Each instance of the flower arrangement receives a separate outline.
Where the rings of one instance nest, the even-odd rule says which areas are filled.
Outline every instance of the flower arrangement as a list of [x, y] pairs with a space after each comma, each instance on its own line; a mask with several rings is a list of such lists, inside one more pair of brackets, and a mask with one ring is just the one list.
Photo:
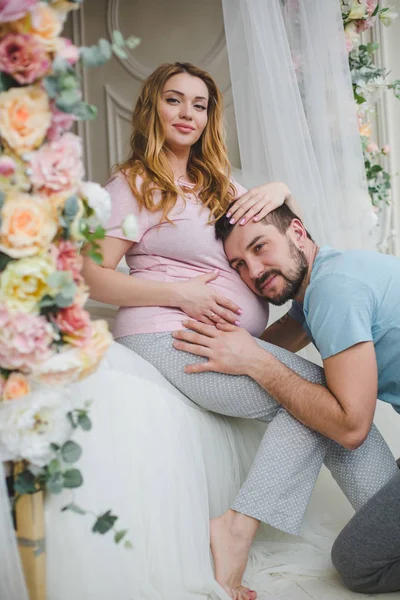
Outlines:
[[358, 117], [368, 187], [374, 211], [378, 213], [382, 202], [390, 205], [391, 195], [391, 176], [384, 168], [384, 158], [390, 153], [390, 148], [387, 144], [380, 147], [371, 139], [372, 131], [370, 123], [370, 115], [375, 112], [375, 104], [380, 95], [387, 90], [392, 90], [396, 98], [400, 99], [400, 80], [390, 81], [389, 75], [384, 68], [379, 68], [374, 61], [374, 55], [380, 46], [377, 42], [361, 44], [361, 34], [371, 28], [378, 19], [386, 26], [390, 26], [398, 16], [397, 12], [391, 7], [380, 8], [378, 0], [341, 0], [341, 7], [346, 39], [346, 44], [349, 55], [349, 62]]
[[[24, 461], [15, 481], [16, 496], [42, 489], [55, 493], [81, 486], [83, 479], [80, 470], [72, 466], [81, 456], [81, 447], [70, 439], [75, 428], [91, 429], [88, 406], [74, 406], [71, 384], [84, 378], [95, 371], [112, 338], [105, 321], [92, 321], [85, 307], [88, 291], [81, 273], [82, 261], [80, 246], [85, 244], [91, 257], [100, 263], [99, 240], [103, 238], [111, 207], [109, 194], [96, 183], [84, 181], [81, 139], [70, 130], [76, 121], [94, 118], [97, 110], [82, 99], [77, 65], [96, 66], [106, 62], [114, 53], [121, 57], [126, 56], [125, 47], [134, 48], [139, 41], [135, 38], [124, 40], [120, 32], [114, 32], [112, 42], [102, 39], [96, 46], [79, 48], [61, 34], [68, 12], [79, 8], [78, 0], [0, 0], [0, 460]], [[103, 533], [114, 527], [116, 517], [108, 511], [96, 519], [93, 530]], [[72, 502], [64, 508], [85, 512]], [[120, 542], [125, 532], [116, 531], [115, 539]], [[126, 222], [134, 234], [132, 214]]]

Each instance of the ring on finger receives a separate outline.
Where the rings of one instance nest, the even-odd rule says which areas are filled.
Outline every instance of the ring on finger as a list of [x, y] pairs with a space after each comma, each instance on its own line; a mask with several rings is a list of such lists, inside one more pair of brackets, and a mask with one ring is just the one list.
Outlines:
[[216, 315], [217, 314], [213, 311], [211, 311], [211, 313], [209, 317], [211, 320], [215, 320], [214, 319]]

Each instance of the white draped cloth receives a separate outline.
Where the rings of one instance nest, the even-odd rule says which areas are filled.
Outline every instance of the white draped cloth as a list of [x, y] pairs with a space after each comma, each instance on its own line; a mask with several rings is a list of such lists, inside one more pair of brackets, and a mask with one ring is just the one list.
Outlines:
[[[111, 508], [118, 517], [118, 529], [127, 529], [133, 549], [113, 544], [110, 533], [104, 536], [90, 532], [94, 517], [59, 511], [71, 499], [67, 496], [48, 496], [46, 511], [46, 531], [48, 574], [48, 600], [227, 600], [227, 596], [214, 580], [209, 551], [209, 518], [223, 513], [233, 499], [250, 466], [265, 427], [263, 423], [223, 417], [200, 410], [172, 387], [152, 366], [126, 348], [114, 343], [97, 373], [75, 387], [77, 403], [92, 399], [93, 431], [77, 433], [84, 452], [79, 464], [85, 479], [84, 486], [76, 491], [74, 502], [99, 514]], [[358, 247], [367, 248], [373, 244], [371, 209], [367, 193], [338, 0], [223, 0], [224, 15], [242, 164], [242, 182], [248, 185], [270, 180], [286, 181], [303, 209], [306, 225], [319, 244], [328, 243], [340, 248]], [[332, 586], [335, 579], [328, 554], [333, 539], [353, 512], [327, 471], [323, 470], [310, 504], [300, 537], [292, 537], [262, 525], [251, 552], [245, 580], [264, 597], [299, 598], [305, 594], [297, 585], [308, 577], [321, 576]], [[0, 597], [9, 600], [25, 600], [4, 490], [0, 487]], [[378, 424], [395, 452], [400, 455], [399, 419], [389, 406], [378, 406]]]

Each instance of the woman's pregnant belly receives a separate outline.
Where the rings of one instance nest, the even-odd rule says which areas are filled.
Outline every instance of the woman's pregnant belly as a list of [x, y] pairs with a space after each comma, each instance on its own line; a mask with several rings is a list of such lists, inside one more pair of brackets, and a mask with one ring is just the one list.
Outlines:
[[[189, 317], [179, 307], [150, 306], [152, 307], [125, 307], [118, 310], [113, 332], [116, 338], [139, 333], [168, 332], [185, 327], [181, 323]], [[228, 272], [222, 271], [214, 281], [207, 284], [220, 294], [236, 303], [243, 312], [238, 318], [241, 326], [254, 336], [259, 337], [268, 324], [269, 308], [268, 303], [262, 298], [255, 295], [242, 281], [234, 271]], [[209, 270], [200, 269], [189, 276], [171, 277], [164, 272], [162, 278], [160, 272], [137, 272], [133, 275], [140, 278], [168, 282], [181, 282], [209, 271]]]

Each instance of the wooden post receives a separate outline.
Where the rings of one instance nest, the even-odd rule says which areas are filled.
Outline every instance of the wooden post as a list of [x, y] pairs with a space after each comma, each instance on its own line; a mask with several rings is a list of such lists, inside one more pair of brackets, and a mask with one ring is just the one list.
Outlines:
[[[16, 503], [15, 509], [16, 519], [17, 541], [29, 596], [30, 600], [46, 600], [46, 565], [45, 542], [44, 511], [44, 495], [41, 490], [33, 494], [27, 494], [20, 497]], [[14, 471], [18, 472], [18, 463]]]

